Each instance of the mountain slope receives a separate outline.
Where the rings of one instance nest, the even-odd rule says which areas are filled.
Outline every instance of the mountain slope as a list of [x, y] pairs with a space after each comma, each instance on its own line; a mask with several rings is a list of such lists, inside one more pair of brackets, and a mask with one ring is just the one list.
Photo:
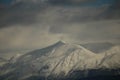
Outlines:
[[[90, 51], [79, 45], [67, 43], [65, 43], [61, 41], [58, 42], [48, 47], [41, 49], [35, 50], [19, 57], [15, 63], [11, 63], [4, 65], [2, 70], [1, 72], [2, 80], [6, 79], [6, 75], [7, 77], [7, 79], [11, 80], [15, 79], [16, 80], [23, 80], [28, 78], [32, 76], [37, 76], [41, 78], [50, 78], [48, 77], [55, 76], [60, 76], [62, 73], [62, 75], [60, 78], [64, 76], [70, 75], [70, 74], [74, 75], [76, 72], [74, 71], [77, 71], [80, 73], [76, 74], [80, 76], [78, 77], [82, 77], [89, 76], [89, 74], [87, 73], [91, 72], [91, 70], [95, 69], [94, 74], [95, 75], [101, 75], [103, 72], [103, 71], [99, 70], [100, 69], [105, 69], [103, 70], [109, 69], [119, 69], [120, 65], [119, 62], [114, 62], [116, 57], [113, 56], [113, 54], [117, 56], [119, 56], [119, 51], [114, 53], [111, 53], [111, 50], [110, 52], [106, 54], [107, 53], [96, 54]], [[107, 74], [111, 74], [111, 72], [115, 70], [108, 70], [106, 72], [105, 70], [104, 72], [105, 76]], [[111, 62], [115, 63], [110, 65], [116, 65], [117, 67], [110, 66], [108, 62], [111, 61], [112, 58], [114, 60]], [[112, 49], [112, 51], [115, 50], [116, 52], [116, 48], [114, 49]], [[119, 61], [119, 58], [116, 59]], [[84, 74], [85, 75], [80, 75], [80, 74]], [[119, 70], [118, 72], [115, 74], [118, 74]], [[46, 79], [42, 79], [44, 80]]]
[[5, 59], [3, 59], [5, 58], [0, 57], [0, 67], [7, 63], [9, 61]]
[[106, 56], [102, 59], [104, 60], [100, 62], [103, 62], [102, 66], [104, 66], [108, 68], [119, 68], [120, 66], [120, 62], [119, 64], [120, 60], [120, 57], [119, 59], [120, 55], [120, 46], [115, 46], [110, 49], [100, 54], [104, 54]]
[[[61, 42], [59, 42], [55, 44], [49, 47], [45, 48], [44, 49], [31, 52], [25, 55], [20, 58], [19, 58], [18, 62], [22, 62], [27, 63], [34, 65], [34, 67], [38, 70], [39, 70], [43, 67], [44, 68], [44, 67], [49, 66], [49, 68], [44, 70], [45, 69], [42, 69], [41, 72], [46, 72], [48, 75], [53, 74], [58, 74], [63, 71], [63, 72], [68, 73], [73, 67], [77, 67], [78, 62], [80, 65], [79, 67], [80, 69], [89, 68], [95, 67], [97, 65], [90, 65], [95, 63], [95, 61], [93, 57], [94, 57], [97, 55], [88, 50], [78, 45], [73, 44], [69, 44]], [[84, 63], [79, 63], [79, 62], [83, 62]], [[85, 66], [87, 67], [84, 67]]]

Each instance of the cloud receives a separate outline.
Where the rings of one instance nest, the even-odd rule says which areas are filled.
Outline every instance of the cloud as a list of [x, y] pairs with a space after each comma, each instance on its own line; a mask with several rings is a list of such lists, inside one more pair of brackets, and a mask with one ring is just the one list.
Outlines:
[[[25, 25], [40, 23], [49, 22], [49, 23], [54, 22], [67, 22], [82, 22], [93, 21], [100, 20], [115, 19], [119, 19], [120, 17], [119, 12], [120, 14], [119, 8], [118, 10], [116, 6], [120, 5], [118, 4], [119, 2], [114, 4], [113, 6], [107, 5], [102, 4], [104, 5], [98, 7], [94, 6], [86, 6], [88, 5], [82, 6], [75, 6], [71, 5], [67, 6], [61, 5], [62, 6], [57, 6], [57, 4], [53, 6], [54, 5], [47, 5], [56, 1], [57, 3], [61, 3], [59, 1], [63, 4], [64, 1], [67, 1], [72, 3], [77, 2], [79, 1], [80, 3], [83, 2], [94, 2], [94, 0], [63, 0], [53, 0], [45, 1], [45, 3], [49, 3], [48, 4], [42, 5], [44, 3], [39, 3], [42, 1], [40, 0], [34, 0], [38, 3], [28, 3], [31, 1], [27, 0], [22, 0], [20, 1], [25, 1], [25, 3], [20, 3], [8, 9], [0, 11], [0, 18], [1, 16], [0, 23], [0, 27], [5, 27], [15, 25], [17, 24], [22, 25], [22, 24]], [[17, 2], [21, 2], [18, 0], [17, 0]], [[49, 19], [50, 21], [46, 20]], [[96, 4], [95, 2], [94, 4]], [[116, 4], [118, 5], [115, 5]]]
[[13, 10], [12, 11], [8, 11], [4, 13], [4, 12], [5, 11], [1, 12], [0, 27], [5, 27], [15, 25], [17, 24], [22, 25], [29, 25], [39, 23], [43, 24], [44, 23], [49, 24], [47, 23], [51, 24], [60, 23], [82, 22], [92, 21], [104, 19], [104, 11], [105, 13], [108, 8], [109, 8], [108, 6], [104, 6], [99, 8], [91, 7], [66, 7], [58, 6], [54, 7], [52, 6], [45, 8], [47, 7], [43, 8], [39, 8], [37, 5], [34, 10], [31, 8], [25, 8], [23, 7], [19, 9], [20, 8], [13, 8]]
[[[44, 25], [38, 24], [34, 24], [28, 27], [29, 26], [23, 26], [17, 25], [0, 29], [0, 51], [17, 50], [29, 49], [33, 49], [42, 48], [54, 43], [60, 40], [64, 40], [64, 41], [72, 43], [76, 43], [81, 44], [79, 43], [96, 42], [107, 42], [120, 43], [119, 41], [119, 37], [120, 33], [119, 34], [120, 27], [119, 20], [112, 20], [108, 21], [103, 21], [95, 22], [81, 23], [67, 24], [59, 25], [55, 27], [45, 24]], [[57, 29], [54, 29], [55, 28]]]
[[[20, 4], [12, 8], [7, 9], [0, 12], [0, 51], [6, 51], [14, 49], [15, 50], [30, 49], [41, 48], [49, 45], [61, 39], [71, 43], [76, 43], [95, 42], [103, 42], [108, 41], [112, 42], [119, 43], [120, 39], [119, 37], [120, 33], [119, 31], [120, 29], [120, 23], [119, 18], [120, 20], [119, 12], [120, 12], [118, 8], [114, 5], [113, 6], [105, 5], [97, 7], [89, 6], [74, 6], [72, 5], [68, 6], [60, 5], [62, 6], [54, 5], [55, 6], [51, 5], [44, 6], [33, 4], [32, 5], [28, 3], [26, 4], [20, 3]], [[75, 3], [79, 2], [81, 3], [85, 1], [86, 2], [89, 0], [70, 0], [72, 4], [74, 1]], [[94, 0], [90, 0], [88, 1], [92, 1]], [[55, 0], [50, 0], [53, 1]]]
[[95, 1], [97, 0], [48, 0], [49, 3], [57, 5], [55, 4], [64, 4], [62, 5], [69, 4], [80, 4], [86, 2], [90, 2]]
[[10, 50], [14, 50], [12, 49], [16, 50], [29, 49], [35, 49], [44, 47], [50, 45], [50, 44], [55, 42], [58, 41], [61, 35], [62, 34], [50, 34], [48, 31], [47, 26], [46, 28], [40, 27], [32, 27], [34, 26], [30, 27], [31, 26], [27, 27], [21, 27], [16, 25], [16, 26], [11, 27], [7, 28], [4, 28], [0, 30], [0, 45], [1, 43], [0, 48], [1, 52], [2, 51], [6, 50], [4, 51]]
[[97, 1], [95, 0], [70, 0], [68, 1], [75, 2], [88, 2]]
[[75, 24], [77, 23], [73, 24], [74, 23], [69, 24], [65, 24], [61, 26], [61, 25], [57, 27], [51, 27], [50, 30], [51, 33], [55, 33], [57, 34], [64, 33], [69, 35], [71, 39], [73, 38], [75, 42], [95, 42], [93, 41], [100, 42], [98, 41], [103, 42], [101, 41], [105, 42], [104, 41], [108, 42], [106, 41], [114, 42], [118, 42], [120, 41], [116, 38], [118, 38], [120, 34], [119, 29], [120, 29], [119, 25], [120, 27], [119, 21], [120, 23], [120, 20], [109, 20], [105, 21], [91, 22], [86, 23], [82, 23], [78, 24], [80, 23]]

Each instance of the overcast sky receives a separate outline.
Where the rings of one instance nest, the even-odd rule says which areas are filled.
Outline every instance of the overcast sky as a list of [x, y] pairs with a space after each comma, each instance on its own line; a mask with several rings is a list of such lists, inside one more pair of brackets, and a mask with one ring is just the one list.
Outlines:
[[[67, 42], [80, 44], [80, 43], [101, 42], [105, 42], [120, 43], [120, 14], [119, 5], [120, 1], [116, 0], [17, 0], [17, 2], [14, 0], [1, 0], [0, 3], [1, 8], [0, 11], [0, 51], [18, 50], [27, 49], [32, 49], [41, 48], [47, 46], [56, 42], [60, 40], [63, 40]], [[3, 5], [5, 6], [7, 7], [3, 7]]]

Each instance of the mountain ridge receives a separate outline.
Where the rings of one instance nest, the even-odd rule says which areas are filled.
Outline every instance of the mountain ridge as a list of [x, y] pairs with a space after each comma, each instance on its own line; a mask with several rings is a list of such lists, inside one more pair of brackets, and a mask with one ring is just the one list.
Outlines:
[[[114, 55], [118, 56], [119, 53], [112, 53], [114, 54], [106, 53], [96, 54], [90, 51], [79, 45], [75, 44], [67, 43], [60, 41], [58, 41], [58, 42], [45, 48], [40, 49], [29, 52], [26, 54], [19, 57], [16, 61], [16, 62], [10, 64], [6, 66], [8, 68], [3, 69], [3, 73], [1, 74], [5, 74], [8, 73], [12, 75], [15, 75], [14, 78], [16, 77], [19, 78], [18, 80], [25, 78], [28, 76], [36, 75], [46, 77], [52, 76], [50, 75], [58, 76], [63, 73], [64, 73], [64, 77], [65, 76], [77, 70], [80, 70], [85, 72], [85, 73], [87, 77], [87, 70], [98, 69], [115, 69], [119, 68], [119, 63], [120, 62], [116, 62]], [[112, 61], [112, 64], [109, 63], [111, 63], [111, 59], [115, 61]], [[119, 61], [119, 58], [117, 58], [118, 60]], [[113, 66], [116, 65], [117, 67]], [[5, 72], [8, 71], [10, 72]], [[18, 73], [19, 71], [19, 75]], [[106, 74], [108, 74], [107, 72]], [[11, 78], [10, 80], [12, 80]]]

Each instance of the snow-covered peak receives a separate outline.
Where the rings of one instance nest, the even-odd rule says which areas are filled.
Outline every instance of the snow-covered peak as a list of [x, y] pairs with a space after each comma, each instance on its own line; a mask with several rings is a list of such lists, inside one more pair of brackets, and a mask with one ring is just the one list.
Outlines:
[[54, 44], [52, 45], [56, 46], [65, 45], [67, 43], [64, 41], [59, 41]]
[[[44, 73], [44, 75], [59, 74], [62, 72], [64, 72], [66, 74], [70, 72], [71, 70], [78, 69], [82, 70], [86, 69], [95, 68], [97, 67], [96, 62], [96, 54], [95, 54], [92, 52], [79, 45], [75, 44], [66, 43], [62, 41], [58, 41], [58, 42], [52, 45], [42, 49], [36, 50], [26, 54], [26, 55], [21, 56], [18, 61], [19, 62], [23, 64], [28, 64], [26, 65], [27, 67], [29, 63], [29, 66], [33, 65], [36, 71], [42, 70], [40, 72], [40, 73]], [[45, 68], [46, 66], [50, 67], [46, 69], [46, 67], [44, 70], [44, 66]], [[99, 59], [98, 57], [97, 59]], [[84, 67], [85, 66], [87, 67]]]
[[[65, 73], [65, 75], [70, 74], [68, 73], [73, 72], [77, 70], [85, 70], [96, 69], [107, 68], [111, 69], [115, 67], [116, 68], [120, 67], [119, 60], [120, 62], [119, 55], [115, 53], [113, 54], [106, 53], [96, 54], [79, 45], [76, 44], [66, 43], [62, 41], [59, 41], [55, 43], [54, 44], [42, 49], [38, 49], [30, 52], [26, 54], [19, 57], [15, 63], [13, 63], [14, 67], [14, 68], [12, 66], [12, 69], [15, 69], [12, 73], [17, 74], [16, 72], [19, 72], [20, 76], [21, 79], [21, 77], [23, 78], [30, 75], [31, 74], [36, 74], [40, 76], [44, 76], [47, 77], [51, 75], [60, 75], [61, 73]], [[118, 47], [117, 48], [118, 50]], [[116, 51], [116, 48], [115, 49]]]

